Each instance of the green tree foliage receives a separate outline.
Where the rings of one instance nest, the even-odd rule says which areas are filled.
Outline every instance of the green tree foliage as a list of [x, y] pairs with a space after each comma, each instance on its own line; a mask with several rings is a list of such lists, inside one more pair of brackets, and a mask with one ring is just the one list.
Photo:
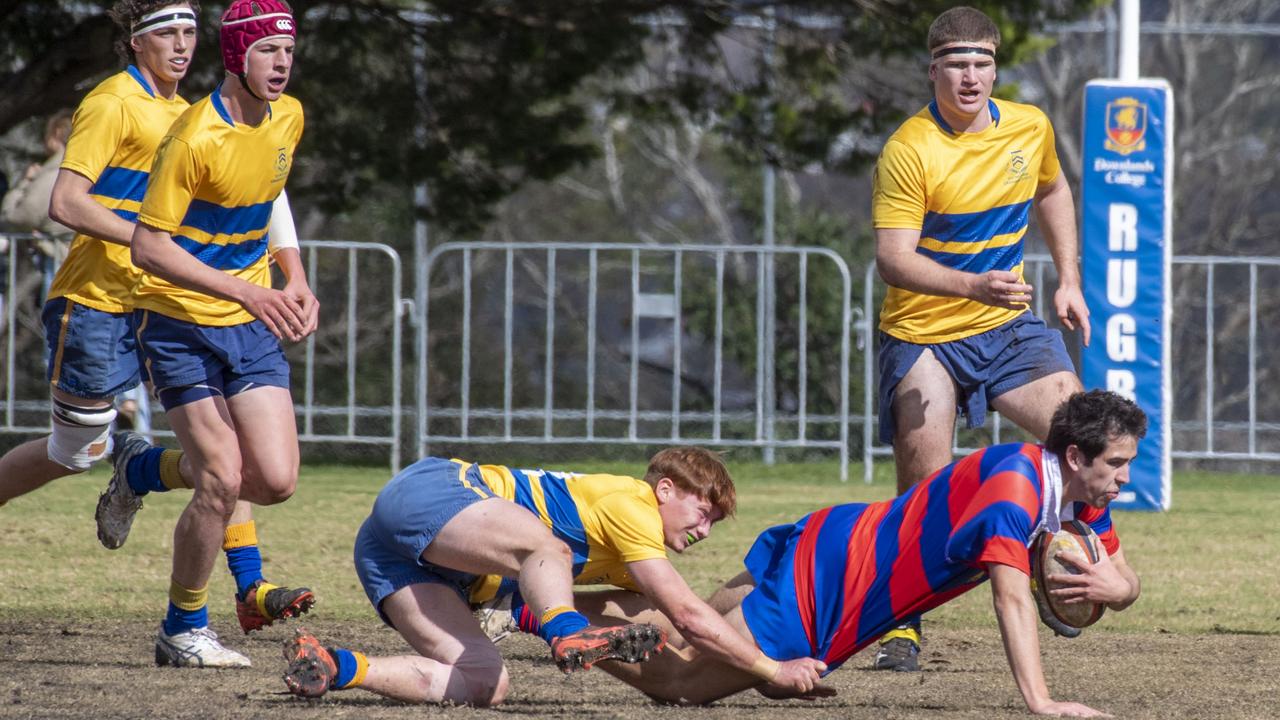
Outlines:
[[[559, 3], [531, 0], [296, 0], [300, 37], [296, 79], [291, 88], [309, 110], [300, 176], [290, 183], [296, 196], [315, 198], [328, 212], [351, 210], [382, 182], [406, 187], [426, 181], [433, 200], [419, 211], [453, 232], [472, 233], [489, 219], [492, 205], [529, 181], [552, 178], [597, 156], [597, 147], [584, 139], [588, 104], [600, 96], [582, 92], [587, 83], [604, 89], [614, 107], [654, 121], [681, 115], [703, 119], [725, 137], [728, 148], [752, 159], [764, 156], [783, 168], [818, 162], [853, 168], [869, 160], [870, 151], [833, 154], [832, 144], [843, 132], [879, 132], [906, 111], [893, 87], [858, 85], [865, 64], [919, 55], [930, 18], [955, 3], [945, 0], [790, 0], [565, 0]], [[111, 53], [112, 27], [104, 12], [110, 1], [0, 0], [0, 132], [76, 102], [92, 84], [120, 65]], [[1043, 22], [1081, 14], [1099, 0], [1011, 0], [973, 3], [996, 17], [1005, 35], [1003, 59], [1016, 61], [1032, 45], [1032, 32]], [[196, 70], [183, 89], [188, 98], [208, 92], [220, 78], [215, 25], [225, 3], [206, 2]], [[637, 90], [620, 81], [640, 64], [671, 62], [679, 67], [667, 83]], [[725, 51], [726, 36], [752, 32], [758, 53], [734, 60]], [[776, 22], [769, 52], [761, 27]], [[662, 38], [670, 55], [654, 51], [656, 38]]]

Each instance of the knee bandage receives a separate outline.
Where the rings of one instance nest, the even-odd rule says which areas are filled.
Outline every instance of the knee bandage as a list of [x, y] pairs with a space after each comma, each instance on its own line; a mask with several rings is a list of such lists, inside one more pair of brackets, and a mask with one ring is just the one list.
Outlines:
[[48, 441], [48, 456], [50, 460], [74, 471], [84, 471], [89, 469], [93, 463], [105, 457], [109, 449], [110, 427], [118, 412], [110, 405], [99, 407], [87, 407], [71, 404], [54, 398], [52, 402], [53, 431]]

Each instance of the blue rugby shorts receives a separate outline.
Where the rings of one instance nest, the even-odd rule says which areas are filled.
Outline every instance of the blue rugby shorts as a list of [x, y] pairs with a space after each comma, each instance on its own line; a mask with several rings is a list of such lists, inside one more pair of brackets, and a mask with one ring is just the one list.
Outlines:
[[147, 310], [134, 310], [134, 316], [138, 345], [158, 397], [166, 410], [212, 396], [230, 397], [257, 386], [290, 387], [290, 367], [277, 338], [258, 320], [231, 326], [206, 326], [173, 318]]
[[907, 342], [882, 333], [879, 357], [880, 382], [879, 401], [879, 431], [881, 442], [892, 445], [896, 424], [892, 409], [897, 386], [927, 348], [947, 370], [957, 385], [957, 413], [966, 415], [968, 428], [981, 427], [993, 398], [1044, 377], [1060, 372], [1076, 372], [1059, 330], [1049, 328], [1031, 312], [1027, 311], [999, 326], [980, 334], [950, 342], [924, 345]]
[[54, 387], [73, 396], [95, 400], [112, 398], [138, 385], [146, 377], [140, 373], [141, 362], [133, 330], [132, 314], [104, 312], [78, 303], [65, 297], [57, 297], [47, 301], [42, 310], [42, 320], [45, 330], [48, 353], [47, 377]]
[[370, 516], [365, 520], [356, 537], [354, 558], [357, 574], [369, 600], [386, 624], [392, 624], [380, 606], [386, 598], [401, 588], [417, 584], [439, 584], [453, 589], [464, 602], [468, 602], [470, 587], [480, 576], [427, 562], [421, 555], [448, 522], [466, 507], [495, 496], [482, 479], [479, 467], [439, 458], [426, 458], [402, 470], [379, 493]]

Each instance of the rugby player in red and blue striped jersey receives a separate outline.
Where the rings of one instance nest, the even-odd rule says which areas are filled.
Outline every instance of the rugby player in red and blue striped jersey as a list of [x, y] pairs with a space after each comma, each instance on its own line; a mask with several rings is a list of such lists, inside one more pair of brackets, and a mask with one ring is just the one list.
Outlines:
[[[893, 501], [829, 507], [762, 533], [744, 559], [746, 571], [726, 584], [711, 601], [741, 633], [752, 638], [766, 655], [780, 660], [809, 656], [827, 663], [828, 673], [906, 618], [926, 612], [990, 579], [998, 621], [1014, 679], [1029, 709], [1036, 714], [1087, 716], [1100, 714], [1088, 706], [1050, 699], [1040, 663], [1035, 604], [1030, 591], [1028, 547], [1039, 532], [1059, 530], [1062, 521], [1077, 518], [1092, 525], [1108, 552], [1095, 566], [1081, 559], [1079, 576], [1051, 576], [1071, 585], [1055, 592], [1076, 602], [1102, 602], [1115, 611], [1129, 607], [1139, 595], [1139, 579], [1126, 562], [1107, 507], [1128, 481], [1129, 465], [1146, 430], [1146, 415], [1132, 402], [1114, 393], [1097, 390], [1071, 396], [1055, 413], [1045, 445], [1015, 443], [988, 447], [946, 467]], [[757, 685], [759, 681], [710, 661], [666, 657], [647, 665], [606, 668], [652, 696], [683, 702], [705, 702]], [[595, 609], [608, 613], [605, 602], [596, 602]], [[625, 615], [641, 612], [632, 602]], [[579, 597], [578, 608], [593, 608]]]

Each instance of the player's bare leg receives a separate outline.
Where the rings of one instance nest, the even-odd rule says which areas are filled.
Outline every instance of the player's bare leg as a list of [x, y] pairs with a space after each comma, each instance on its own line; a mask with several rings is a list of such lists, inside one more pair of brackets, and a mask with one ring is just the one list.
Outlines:
[[[220, 395], [196, 400], [167, 410], [167, 416], [192, 467], [193, 496], [175, 526], [170, 615], [174, 617], [175, 608], [186, 610], [199, 609], [207, 603], [207, 587], [216, 556], [221, 549], [225, 527], [241, 490], [241, 459], [234, 426], [225, 400]], [[248, 660], [218, 643], [216, 637], [205, 637], [207, 626], [189, 628], [181, 624], [175, 628], [162, 627], [157, 642], [157, 662], [180, 665], [209, 666], [204, 654], [230, 665], [247, 666]]]
[[397, 700], [414, 703], [450, 702], [485, 707], [500, 704], [508, 692], [509, 676], [497, 648], [483, 633], [467, 606], [452, 588], [433, 584], [416, 584], [398, 590], [383, 601], [382, 608], [397, 630], [419, 655], [408, 655], [364, 658], [366, 665], [362, 673], [356, 673], [344, 688], [336, 688], [333, 684], [339, 669], [333, 655], [313, 642], [291, 641], [285, 645], [286, 658], [290, 663], [284, 681], [293, 693], [307, 697], [317, 697], [332, 689], [358, 687]]
[[578, 610], [589, 617], [594, 624], [613, 625], [622, 622], [645, 623], [655, 625], [666, 632], [668, 641], [667, 648], [682, 651], [690, 646], [666, 616], [656, 608], [650, 600], [642, 594], [625, 590], [601, 590], [574, 593], [575, 604]]
[[299, 452], [292, 398], [288, 389], [274, 386], [260, 386], [234, 395], [226, 400], [241, 460], [242, 485], [239, 498], [260, 505], [270, 505], [288, 500], [296, 488], [299, 464]]
[[468, 506], [447, 522], [423, 552], [423, 559], [432, 563], [477, 575], [495, 574], [518, 578], [521, 593], [532, 610], [539, 615], [554, 607], [573, 607], [572, 556], [567, 546], [555, 537], [537, 517], [513, 503], [491, 497]]
[[[263, 505], [286, 500], [295, 491], [300, 460], [292, 398], [288, 388], [261, 386], [236, 394], [226, 401], [232, 417], [242, 458], [241, 496], [229, 521], [230, 525], [243, 525], [252, 522], [252, 509], [249, 498]], [[245, 633], [309, 612], [316, 599], [308, 587], [287, 587], [259, 581], [236, 597], [237, 617]]]
[[33, 491], [56, 479], [79, 473], [48, 459], [48, 437], [28, 441], [13, 448], [0, 459], [0, 504]]
[[[577, 593], [578, 608], [591, 619], [592, 623], [602, 625], [641, 622], [652, 623], [668, 632], [669, 646], [642, 664], [602, 663], [599, 668], [639, 690], [658, 702], [688, 705], [705, 704], [741, 691], [765, 685], [760, 678], [712, 659], [698, 656], [697, 652], [687, 645], [665, 615], [656, 610], [648, 599], [641, 595], [623, 590]], [[739, 606], [734, 605], [723, 616], [734, 630], [754, 642]], [[728, 593], [745, 595], [740, 584]]]
[[926, 348], [895, 389], [893, 408], [895, 431], [893, 447], [897, 479], [898, 495], [902, 494], [952, 460], [952, 448], [956, 419], [957, 394], [954, 382], [946, 369], [934, 356], [930, 350]]
[[[49, 458], [50, 438], [46, 436], [18, 445], [0, 457], [0, 504], [35, 490], [56, 479], [78, 474], [84, 470], [70, 468]], [[52, 388], [52, 395], [55, 400], [70, 404], [75, 407], [104, 409], [112, 406], [111, 400], [89, 400], [73, 396], [56, 388]]]
[[179, 518], [175, 531], [174, 566], [173, 579], [186, 587], [199, 588], [207, 585], [217, 554], [221, 549], [224, 528], [233, 511], [241, 490], [241, 458], [236, 434], [225, 400], [219, 396], [194, 401], [168, 410], [168, 418], [192, 468], [193, 496]]
[[1075, 373], [1063, 371], [1049, 375], [1001, 394], [991, 400], [991, 405], [1005, 418], [1010, 420], [1042, 442], [1046, 439], [1053, 414], [1066, 399], [1084, 388]]
[[590, 626], [585, 618], [574, 610], [572, 556], [567, 546], [533, 515], [511, 502], [490, 498], [468, 506], [451, 519], [432, 540], [423, 553], [424, 561], [474, 574], [494, 574], [517, 578], [521, 594], [529, 608], [540, 621], [537, 632], [548, 642], [557, 665], [566, 672], [589, 668], [601, 659], [620, 659], [629, 662], [643, 661], [652, 649], [661, 648], [667, 639], [657, 629], [641, 625], [605, 630]]
[[707, 603], [717, 612], [724, 615], [742, 603], [745, 598], [755, 587], [755, 582], [750, 573], [744, 570], [726, 582], [712, 594]]

